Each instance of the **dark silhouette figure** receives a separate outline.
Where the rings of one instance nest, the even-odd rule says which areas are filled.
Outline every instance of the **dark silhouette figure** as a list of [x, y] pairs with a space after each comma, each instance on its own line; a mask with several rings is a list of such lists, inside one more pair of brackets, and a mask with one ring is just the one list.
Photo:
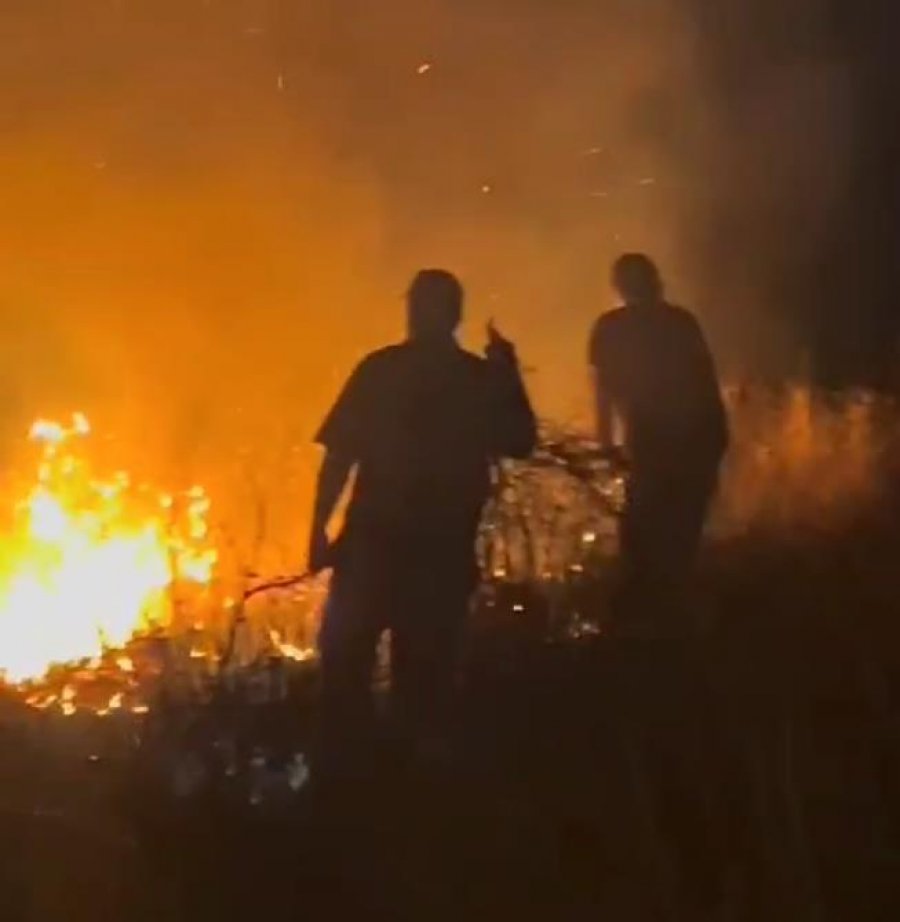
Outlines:
[[718, 737], [710, 717], [705, 672], [692, 640], [686, 593], [728, 438], [727, 419], [712, 358], [699, 324], [689, 312], [667, 303], [657, 266], [644, 254], [625, 254], [615, 262], [611, 278], [623, 305], [598, 319], [590, 343], [590, 360], [595, 370], [599, 440], [604, 451], [626, 469], [628, 486], [620, 533], [623, 579], [612, 611], [621, 642], [611, 650], [608, 696], [620, 703], [616, 717], [647, 854], [654, 871], [653, 885], [670, 918], [705, 918], [722, 898], [722, 869], [718, 863], [723, 839], [717, 769]]
[[[625, 595], [633, 600], [635, 595], [673, 601], [695, 562], [708, 509], [716, 489], [720, 464], [728, 443], [728, 426], [713, 360], [698, 322], [689, 312], [667, 303], [657, 266], [644, 254], [625, 254], [614, 264], [611, 282], [623, 301], [621, 307], [600, 317], [594, 328], [590, 345], [590, 360], [595, 372], [600, 447], [628, 466], [627, 503], [621, 525], [621, 546]], [[621, 440], [615, 440], [617, 422], [621, 428]]]
[[[449, 272], [432, 269], [418, 273], [408, 293], [408, 339], [370, 354], [354, 371], [316, 436], [327, 452], [320, 472], [309, 550], [310, 567], [316, 571], [332, 565], [334, 572], [321, 635], [323, 752], [344, 759], [364, 738], [371, 721], [373, 668], [379, 639], [385, 628], [391, 631], [393, 713], [408, 739], [414, 743], [443, 733], [451, 689], [457, 643], [478, 577], [474, 543], [481, 513], [489, 494], [491, 461], [501, 456], [527, 457], [536, 441], [536, 422], [520, 375], [514, 347], [490, 326], [485, 359], [461, 349], [454, 336], [462, 315], [463, 289]], [[332, 546], [325, 530], [353, 470], [355, 479], [342, 533]]]

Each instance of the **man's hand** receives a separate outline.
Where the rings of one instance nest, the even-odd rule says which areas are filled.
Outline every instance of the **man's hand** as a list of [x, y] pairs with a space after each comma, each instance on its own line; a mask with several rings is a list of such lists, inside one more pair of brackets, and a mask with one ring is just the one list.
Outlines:
[[308, 553], [308, 569], [311, 573], [316, 574], [331, 567], [333, 563], [333, 547], [326, 530], [322, 528], [313, 528], [310, 537]]
[[516, 351], [514, 345], [499, 332], [491, 319], [486, 327], [487, 339], [485, 354], [488, 360], [513, 366], [517, 365]]
[[619, 474], [627, 473], [629, 466], [629, 460], [626, 451], [619, 445], [610, 444], [601, 447], [600, 452], [600, 459], [611, 467], [614, 473]]

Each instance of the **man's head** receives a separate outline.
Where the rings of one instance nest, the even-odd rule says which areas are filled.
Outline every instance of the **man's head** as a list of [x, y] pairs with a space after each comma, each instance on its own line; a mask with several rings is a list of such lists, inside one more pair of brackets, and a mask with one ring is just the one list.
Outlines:
[[441, 269], [426, 269], [417, 273], [408, 292], [408, 332], [411, 339], [422, 341], [440, 341], [452, 339], [462, 317], [463, 289], [457, 278], [449, 272]]
[[657, 265], [644, 253], [626, 253], [619, 257], [613, 265], [612, 274], [612, 283], [625, 305], [639, 305], [654, 304], [660, 301], [663, 295], [663, 284]]

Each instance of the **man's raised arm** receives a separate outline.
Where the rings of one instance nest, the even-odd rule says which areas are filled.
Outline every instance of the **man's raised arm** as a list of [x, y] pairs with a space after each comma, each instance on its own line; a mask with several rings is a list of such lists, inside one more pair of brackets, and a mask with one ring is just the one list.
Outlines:
[[526, 458], [535, 450], [538, 435], [536, 418], [522, 378], [514, 346], [497, 331], [493, 324], [488, 324], [488, 343], [486, 351], [494, 396], [496, 401], [492, 435], [494, 450], [499, 457]]

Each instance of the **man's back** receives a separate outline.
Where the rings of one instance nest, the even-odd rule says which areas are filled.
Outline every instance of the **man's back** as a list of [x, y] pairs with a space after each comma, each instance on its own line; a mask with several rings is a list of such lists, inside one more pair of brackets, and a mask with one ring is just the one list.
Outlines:
[[357, 464], [357, 475], [347, 528], [381, 535], [470, 540], [489, 490], [489, 461], [494, 452], [492, 433], [496, 403], [488, 362], [452, 344], [433, 346], [409, 342], [375, 351], [359, 365], [319, 433], [318, 440], [330, 449], [347, 453]]
[[676, 458], [718, 461], [727, 443], [727, 425], [714, 365], [700, 327], [690, 312], [662, 303], [654, 306], [632, 306], [620, 308], [602, 316], [595, 326], [591, 341], [591, 362], [597, 371], [600, 386], [605, 389], [625, 423], [627, 443], [637, 463], [662, 461], [661, 454]]

